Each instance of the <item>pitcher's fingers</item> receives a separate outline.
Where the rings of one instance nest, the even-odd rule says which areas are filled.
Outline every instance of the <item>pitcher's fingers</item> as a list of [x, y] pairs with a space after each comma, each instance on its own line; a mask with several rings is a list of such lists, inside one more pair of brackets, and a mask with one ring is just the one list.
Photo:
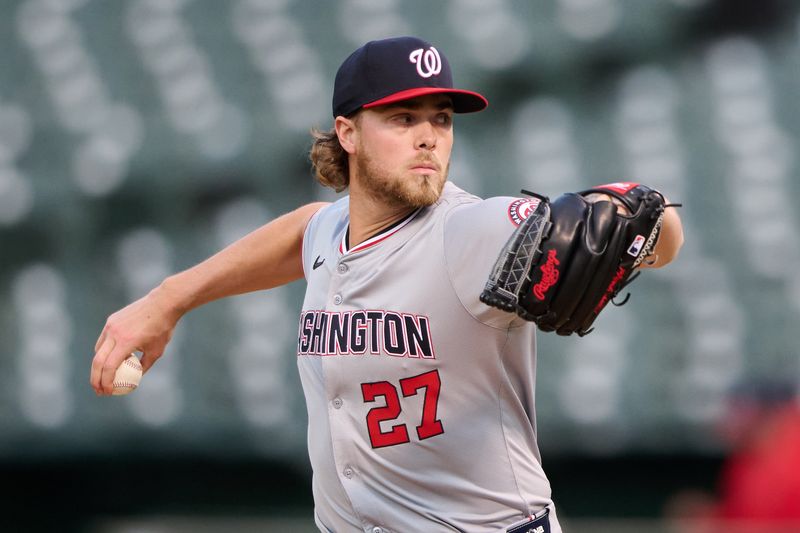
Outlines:
[[102, 394], [102, 388], [101, 383], [103, 370], [106, 360], [115, 347], [116, 343], [114, 338], [107, 335], [103, 343], [97, 351], [93, 359], [91, 367], [90, 382], [91, 385], [97, 394]]
[[108, 334], [106, 328], [104, 327], [100, 335], [97, 340], [94, 349], [96, 353], [102, 345], [106, 338]]
[[102, 370], [102, 374], [100, 380], [100, 387], [103, 394], [109, 395], [113, 393], [113, 383], [117, 370], [125, 359], [131, 355], [133, 349], [124, 343], [117, 343], [108, 355], [103, 363]]

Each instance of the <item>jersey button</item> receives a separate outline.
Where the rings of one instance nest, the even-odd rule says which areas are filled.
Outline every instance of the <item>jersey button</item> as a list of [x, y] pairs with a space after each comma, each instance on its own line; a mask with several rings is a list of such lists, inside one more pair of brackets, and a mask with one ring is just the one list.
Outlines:
[[345, 264], [341, 263], [337, 266], [337, 270], [339, 274], [345, 274], [348, 270], [348, 266]]
[[381, 527], [377, 527], [377, 526], [372, 529], [372, 533], [383, 533], [383, 531]]
[[346, 467], [343, 471], [343, 475], [347, 478], [349, 479], [353, 477], [354, 473], [353, 469], [349, 467]]
[[336, 305], [340, 305], [342, 303], [343, 299], [341, 295], [337, 294], [336, 294], [333, 299], [333, 303]]
[[342, 407], [343, 403], [343, 401], [339, 398], [335, 398], [332, 402], [333, 405], [335, 409], [339, 409]]

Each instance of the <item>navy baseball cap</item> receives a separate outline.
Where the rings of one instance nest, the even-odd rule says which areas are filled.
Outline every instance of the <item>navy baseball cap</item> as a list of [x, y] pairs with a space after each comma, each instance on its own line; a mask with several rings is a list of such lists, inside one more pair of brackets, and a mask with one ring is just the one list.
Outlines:
[[478, 93], [453, 87], [452, 73], [447, 59], [430, 43], [415, 37], [398, 37], [371, 41], [354, 51], [340, 66], [335, 78], [332, 108], [334, 117], [342, 115], [347, 116], [362, 108], [368, 108], [392, 103], [425, 95], [441, 93], [451, 96], [455, 113], [465, 113], [483, 110], [488, 104], [487, 99]]

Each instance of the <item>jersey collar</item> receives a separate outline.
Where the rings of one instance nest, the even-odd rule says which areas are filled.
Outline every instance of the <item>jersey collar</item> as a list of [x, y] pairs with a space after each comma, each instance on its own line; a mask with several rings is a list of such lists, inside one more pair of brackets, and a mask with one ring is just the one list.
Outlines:
[[361, 251], [376, 245], [397, 232], [413, 220], [422, 210], [422, 208], [418, 208], [403, 219], [393, 224], [354, 247], [348, 248], [347, 243], [347, 239], [349, 232], [349, 225], [343, 234], [339, 248], [339, 252], [344, 255]]

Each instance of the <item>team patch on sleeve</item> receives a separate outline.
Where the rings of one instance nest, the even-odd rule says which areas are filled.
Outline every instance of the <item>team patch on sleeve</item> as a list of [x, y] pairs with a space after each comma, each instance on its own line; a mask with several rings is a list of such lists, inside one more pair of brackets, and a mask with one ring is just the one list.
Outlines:
[[537, 198], [520, 198], [515, 200], [509, 205], [508, 212], [509, 218], [514, 225], [518, 226], [533, 213], [541, 201]]

